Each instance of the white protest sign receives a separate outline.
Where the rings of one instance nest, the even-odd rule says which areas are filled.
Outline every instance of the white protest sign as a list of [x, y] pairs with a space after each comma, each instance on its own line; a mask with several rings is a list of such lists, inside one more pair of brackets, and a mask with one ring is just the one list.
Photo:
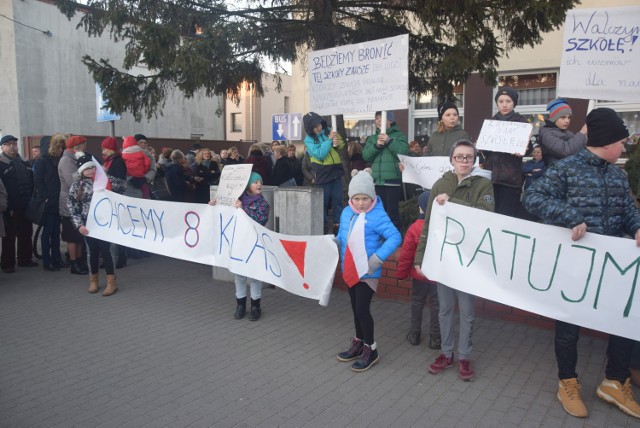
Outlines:
[[564, 38], [559, 80], [557, 90], [558, 96], [586, 99], [598, 99], [602, 100], [636, 102], [640, 99], [640, 44], [640, 6], [593, 9], [573, 9], [568, 12], [565, 21]]
[[408, 55], [409, 41], [407, 34], [363, 43], [343, 46], [317, 51], [313, 51], [308, 54], [308, 62], [310, 102], [310, 110], [322, 115], [350, 113], [369, 113], [380, 110], [406, 109], [408, 105]]
[[585, 327], [633, 339], [640, 340], [640, 292], [635, 290], [640, 266], [640, 250], [633, 239], [618, 238], [588, 233], [579, 241], [572, 242], [570, 229], [530, 222], [452, 203], [446, 203], [442, 206], [433, 203], [426, 250], [422, 268], [428, 278], [459, 290], [524, 310]]
[[227, 165], [223, 168], [217, 191], [215, 198], [216, 204], [234, 207], [236, 201], [242, 194], [246, 190], [253, 165], [251, 164], [239, 164], [237, 165]]
[[444, 173], [454, 169], [448, 157], [444, 156], [414, 157], [403, 155], [398, 155], [400, 162], [404, 165], [404, 169], [402, 173], [402, 181], [406, 183], [413, 183], [421, 186], [426, 189], [431, 189], [436, 181], [441, 178]]
[[533, 129], [530, 123], [515, 122], [492, 120], [485, 120], [476, 144], [477, 150], [488, 150], [490, 151], [524, 155], [528, 146]]
[[242, 209], [216, 205], [179, 203], [131, 198], [108, 191], [94, 191], [87, 222], [89, 236], [129, 247], [167, 256], [209, 265], [226, 267], [232, 272], [258, 279], [275, 285], [297, 295], [317, 300], [327, 306], [338, 260], [337, 248], [331, 236], [290, 236], [276, 233], [265, 228], [250, 219]]

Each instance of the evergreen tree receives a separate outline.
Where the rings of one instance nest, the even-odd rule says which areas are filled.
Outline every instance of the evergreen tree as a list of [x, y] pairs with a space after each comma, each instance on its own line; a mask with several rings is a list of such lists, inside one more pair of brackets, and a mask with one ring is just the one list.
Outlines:
[[[472, 72], [479, 72], [488, 84], [493, 84], [497, 76], [498, 59], [509, 50], [539, 43], [542, 33], [558, 28], [564, 21], [566, 13], [580, 0], [513, 0], [491, 1], [465, 0], [97, 0], [88, 0], [85, 6], [70, 0], [58, 0], [58, 9], [70, 18], [80, 11], [83, 15], [78, 26], [94, 37], [108, 31], [112, 39], [126, 41], [126, 54], [122, 64], [112, 64], [107, 60], [84, 55], [82, 61], [102, 88], [110, 109], [116, 113], [131, 112], [137, 120], [160, 112], [169, 93], [176, 88], [189, 98], [202, 89], [209, 96], [231, 94], [237, 102], [241, 82], [252, 82], [258, 94], [263, 95], [262, 78], [264, 65], [268, 61], [277, 64], [303, 59], [309, 51], [410, 33], [409, 86], [412, 93], [436, 92], [441, 99], [451, 98], [454, 85], [464, 82]], [[148, 75], [133, 75], [128, 72], [139, 63], [149, 68]]]

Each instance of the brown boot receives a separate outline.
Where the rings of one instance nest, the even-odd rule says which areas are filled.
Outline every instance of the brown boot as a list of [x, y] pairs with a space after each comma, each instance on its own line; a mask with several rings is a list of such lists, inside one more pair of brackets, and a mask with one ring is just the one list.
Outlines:
[[116, 279], [115, 275], [108, 275], [106, 276], [107, 280], [107, 285], [102, 295], [105, 296], [109, 296], [113, 294], [117, 291], [116, 284]]
[[634, 368], [630, 369], [632, 383], [639, 387], [640, 387], [640, 369], [632, 369]]
[[89, 290], [88, 288], [89, 293], [97, 293], [98, 291], [98, 283], [99, 279], [98, 278], [98, 274], [90, 274], [89, 279]]

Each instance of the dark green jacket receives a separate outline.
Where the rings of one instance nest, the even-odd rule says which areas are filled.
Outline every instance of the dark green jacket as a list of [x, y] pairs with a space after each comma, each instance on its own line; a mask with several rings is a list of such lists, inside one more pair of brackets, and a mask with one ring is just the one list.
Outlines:
[[[430, 193], [425, 220], [418, 244], [414, 261], [414, 265], [422, 265], [429, 229], [429, 223], [431, 215], [431, 208], [437, 196], [444, 193], [450, 196], [448, 203], [455, 203], [488, 211], [495, 212], [495, 203], [492, 182], [487, 178], [474, 174], [479, 172], [475, 168], [471, 175], [465, 178], [459, 184], [457, 177], [454, 172], [450, 171], [446, 172], [433, 186]], [[423, 272], [427, 277], [429, 273]]]
[[378, 147], [376, 143], [381, 129], [377, 129], [376, 134], [369, 136], [366, 140], [362, 154], [364, 160], [371, 165], [373, 177], [376, 185], [384, 185], [386, 181], [390, 181], [394, 180], [399, 184], [401, 180], [401, 173], [398, 166], [399, 160], [397, 155], [407, 155], [409, 148], [407, 138], [398, 128], [394, 122], [385, 132], [390, 138], [383, 147]]
[[453, 129], [440, 133], [436, 132], [428, 139], [426, 156], [449, 156], [453, 143], [459, 140], [464, 139], [469, 140], [470, 136], [460, 125], [456, 125]]

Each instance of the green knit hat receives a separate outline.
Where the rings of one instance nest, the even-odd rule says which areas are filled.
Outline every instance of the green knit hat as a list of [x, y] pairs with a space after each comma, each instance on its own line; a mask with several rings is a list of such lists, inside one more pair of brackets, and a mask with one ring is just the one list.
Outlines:
[[246, 190], [249, 190], [251, 184], [257, 181], [263, 182], [262, 178], [260, 174], [254, 171], [250, 175], [248, 183], [246, 187]]

